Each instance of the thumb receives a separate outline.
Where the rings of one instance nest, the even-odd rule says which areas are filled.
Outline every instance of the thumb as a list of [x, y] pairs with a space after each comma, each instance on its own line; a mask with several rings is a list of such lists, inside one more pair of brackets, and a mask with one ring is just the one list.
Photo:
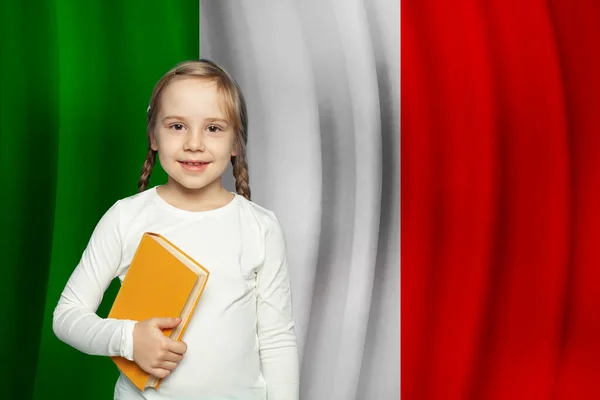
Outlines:
[[178, 318], [168, 317], [166, 318], [158, 318], [155, 324], [159, 329], [168, 329], [176, 327], [181, 322], [181, 318]]

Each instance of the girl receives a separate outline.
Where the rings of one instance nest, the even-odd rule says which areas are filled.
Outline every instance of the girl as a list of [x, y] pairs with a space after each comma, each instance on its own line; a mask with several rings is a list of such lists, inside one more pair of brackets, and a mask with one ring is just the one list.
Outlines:
[[[284, 238], [280, 224], [274, 213], [251, 202], [245, 148], [247, 140], [247, 117], [245, 103], [240, 89], [228, 73], [209, 60], [183, 62], [161, 78], [154, 89], [147, 115], [148, 152], [139, 183], [140, 193], [117, 201], [103, 216], [96, 227], [79, 263], [67, 283], [54, 312], [53, 329], [59, 339], [87, 354], [124, 357], [137, 363], [143, 370], [164, 380], [158, 390], [150, 389], [140, 392], [122, 374], [116, 383], [114, 399], [188, 399], [293, 400], [298, 398], [298, 355], [295, 336]], [[181, 342], [164, 337], [161, 330], [175, 327], [181, 321], [164, 315], [142, 321], [102, 319], [95, 313], [106, 289], [116, 276], [123, 280], [142, 235], [146, 231], [159, 232], [211, 271], [210, 279]], [[166, 184], [147, 189], [156, 155], [169, 178]], [[229, 161], [233, 164], [237, 194], [222, 188], [221, 178]]]

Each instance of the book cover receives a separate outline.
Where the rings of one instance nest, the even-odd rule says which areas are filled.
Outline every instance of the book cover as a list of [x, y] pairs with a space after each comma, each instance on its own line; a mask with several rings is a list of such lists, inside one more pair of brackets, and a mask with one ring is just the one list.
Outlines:
[[[175, 340], [181, 339], [197, 305], [209, 277], [210, 272], [158, 233], [145, 232], [141, 240], [107, 318], [135, 320], [140, 321], [155, 317], [179, 317], [183, 320], [176, 328], [163, 330], [163, 334]], [[161, 379], [150, 375], [144, 371], [134, 362], [121, 357], [116, 356], [111, 358], [123, 374], [141, 391], [148, 387], [153, 387], [157, 389], [160, 385]]]

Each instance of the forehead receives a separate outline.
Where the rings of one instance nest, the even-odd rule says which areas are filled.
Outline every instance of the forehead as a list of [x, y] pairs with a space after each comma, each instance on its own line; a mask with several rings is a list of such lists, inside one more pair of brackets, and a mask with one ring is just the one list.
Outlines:
[[164, 90], [161, 96], [160, 112], [164, 115], [171, 114], [186, 116], [209, 117], [215, 117], [224, 118], [225, 114], [222, 106], [223, 99], [217, 88], [216, 82], [204, 79], [192, 78], [186, 78], [184, 79], [178, 79], [168, 85]]

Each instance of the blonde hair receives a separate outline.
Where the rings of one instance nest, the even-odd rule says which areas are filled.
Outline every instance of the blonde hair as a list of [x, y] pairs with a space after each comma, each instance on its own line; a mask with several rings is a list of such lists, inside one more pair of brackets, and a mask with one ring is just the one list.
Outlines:
[[247, 128], [248, 124], [246, 106], [242, 92], [235, 80], [222, 68], [215, 63], [205, 59], [182, 62], [170, 70], [158, 81], [153, 90], [147, 113], [147, 128], [148, 152], [144, 162], [138, 186], [140, 192], [147, 189], [154, 164], [156, 160], [156, 152], [151, 147], [151, 139], [153, 135], [162, 94], [167, 86], [176, 79], [189, 78], [205, 79], [216, 83], [217, 91], [221, 94], [223, 102], [223, 109], [234, 130], [234, 148], [237, 156], [231, 156], [231, 160], [237, 193], [250, 200], [251, 194], [249, 184], [248, 166], [246, 158]]

